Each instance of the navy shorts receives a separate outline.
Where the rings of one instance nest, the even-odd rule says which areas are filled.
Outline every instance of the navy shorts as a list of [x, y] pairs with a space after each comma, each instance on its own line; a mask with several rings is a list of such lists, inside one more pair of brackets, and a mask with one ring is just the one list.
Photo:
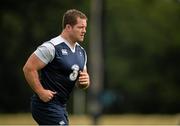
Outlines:
[[32, 115], [35, 121], [40, 125], [68, 125], [68, 114], [66, 110], [66, 105], [63, 105], [54, 98], [52, 100], [48, 102], [44, 102], [40, 100], [38, 96], [34, 95], [31, 100], [31, 109]]

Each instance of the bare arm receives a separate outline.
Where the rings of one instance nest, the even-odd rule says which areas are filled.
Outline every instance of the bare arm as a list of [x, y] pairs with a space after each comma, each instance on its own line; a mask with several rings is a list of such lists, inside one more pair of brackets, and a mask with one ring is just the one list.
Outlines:
[[48, 90], [44, 89], [39, 79], [38, 70], [39, 70], [46, 66], [46, 64], [44, 63], [33, 53], [29, 58], [23, 68], [24, 75], [28, 83], [33, 90], [40, 98], [42, 100], [45, 102], [46, 102], [52, 99], [54, 95], [57, 92], [55, 92]]

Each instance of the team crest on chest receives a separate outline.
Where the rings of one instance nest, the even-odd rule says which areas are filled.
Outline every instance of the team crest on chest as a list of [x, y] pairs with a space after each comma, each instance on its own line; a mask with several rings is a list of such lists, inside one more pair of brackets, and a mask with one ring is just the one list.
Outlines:
[[68, 53], [67, 49], [61, 49], [62, 55], [68, 55]]

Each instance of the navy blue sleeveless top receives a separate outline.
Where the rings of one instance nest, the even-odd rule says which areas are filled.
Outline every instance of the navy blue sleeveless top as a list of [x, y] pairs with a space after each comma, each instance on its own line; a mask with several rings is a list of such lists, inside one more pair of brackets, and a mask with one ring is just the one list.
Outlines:
[[40, 79], [43, 87], [50, 90], [55, 91], [57, 92], [56, 97], [62, 104], [66, 104], [67, 100], [69, 99], [69, 95], [70, 95], [74, 87], [79, 75], [79, 71], [83, 71], [84, 67], [86, 64], [86, 53], [84, 49], [78, 44], [76, 44], [74, 53], [65, 42], [62, 42], [54, 46], [55, 48], [55, 54], [54, 59], [43, 68], [40, 73]]

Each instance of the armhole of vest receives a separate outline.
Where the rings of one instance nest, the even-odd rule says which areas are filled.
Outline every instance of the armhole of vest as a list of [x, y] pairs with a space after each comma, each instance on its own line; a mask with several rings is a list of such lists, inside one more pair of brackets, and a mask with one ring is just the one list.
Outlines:
[[87, 55], [85, 50], [83, 49], [85, 61], [84, 64], [83, 69], [86, 67], [87, 63]]

